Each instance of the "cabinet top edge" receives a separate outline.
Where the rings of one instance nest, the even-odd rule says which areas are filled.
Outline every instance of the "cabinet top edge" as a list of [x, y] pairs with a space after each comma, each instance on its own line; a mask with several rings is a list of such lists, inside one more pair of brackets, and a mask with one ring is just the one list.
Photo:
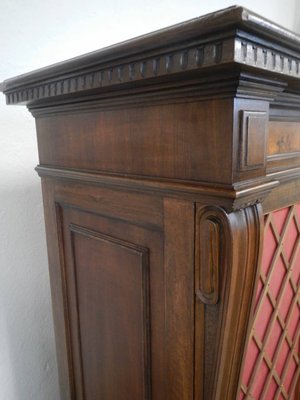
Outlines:
[[[89, 72], [104, 66], [106, 70], [117, 65], [127, 63], [149, 57], [155, 57], [157, 53], [165, 55], [177, 49], [181, 50], [200, 40], [217, 40], [221, 41], [228, 38], [228, 31], [234, 39], [239, 35], [237, 33], [240, 29], [251, 44], [264, 42], [265, 48], [267, 43], [272, 44], [270, 50], [276, 46], [280, 49], [278, 55], [282, 52], [288, 57], [292, 54], [293, 61], [296, 63], [300, 62], [300, 36], [241, 6], [233, 6], [228, 8], [202, 16], [144, 35], [58, 63], [24, 74], [8, 79], [0, 83], [0, 91], [6, 94], [49, 83], [61, 81], [69, 77], [79, 76], [85, 71]], [[31, 99], [23, 99], [17, 96], [7, 103], [12, 104], [28, 104]], [[227, 57], [226, 64], [230, 62], [239, 64], [240, 60], [233, 53], [232, 60]], [[293, 76], [298, 80], [300, 76]], [[297, 70], [299, 74], [299, 64]]]

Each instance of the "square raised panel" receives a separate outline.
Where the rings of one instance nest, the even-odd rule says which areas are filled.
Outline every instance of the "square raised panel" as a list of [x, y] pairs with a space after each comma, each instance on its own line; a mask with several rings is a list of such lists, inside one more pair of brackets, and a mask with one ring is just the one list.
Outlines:
[[265, 167], [266, 157], [267, 121], [268, 123], [267, 112], [253, 111], [242, 111], [241, 123], [240, 146], [240, 170], [246, 170], [257, 169]]

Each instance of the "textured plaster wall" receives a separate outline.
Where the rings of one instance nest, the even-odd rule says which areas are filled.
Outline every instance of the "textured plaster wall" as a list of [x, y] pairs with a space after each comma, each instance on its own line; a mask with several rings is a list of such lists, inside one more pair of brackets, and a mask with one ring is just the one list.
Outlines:
[[[7, 107], [1, 94], [0, 99], [0, 389], [0, 400], [55, 400], [59, 398], [47, 263], [40, 184], [39, 179], [33, 169], [38, 161], [35, 133], [34, 120], [23, 106]], [[88, 0], [84, 2], [76, 0], [27, 0], [1, 0], [0, 27], [0, 81], [13, 76], [141, 34], [231, 5], [231, 1], [174, 0], [143, 2], [135, 0], [124, 1]], [[289, 28], [300, 30], [299, 3], [295, 0], [249, 1], [239, 3]]]

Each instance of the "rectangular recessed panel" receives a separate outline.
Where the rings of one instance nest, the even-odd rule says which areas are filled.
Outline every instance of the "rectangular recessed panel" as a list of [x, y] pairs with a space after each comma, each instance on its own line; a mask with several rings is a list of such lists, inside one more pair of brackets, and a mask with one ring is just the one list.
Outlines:
[[299, 122], [275, 121], [270, 121], [269, 126], [268, 155], [275, 155], [288, 154], [298, 152], [300, 152], [300, 126]]
[[149, 361], [148, 326], [148, 259], [147, 250], [129, 243], [89, 230], [71, 224], [71, 231], [73, 254], [73, 276], [68, 282], [75, 281], [73, 288], [69, 285], [71, 291], [75, 292], [75, 301], [72, 305], [76, 304], [77, 328], [78, 339], [77, 344], [79, 356], [74, 358], [74, 368], [81, 371], [81, 384], [76, 385], [76, 399], [93, 400], [148, 400], [150, 387], [149, 383], [150, 371]]
[[254, 312], [254, 321], [247, 349], [244, 358], [244, 364], [241, 379], [240, 400], [275, 400], [279, 399], [292, 400], [299, 400], [296, 393], [299, 382], [300, 366], [300, 298], [299, 294], [300, 286], [300, 203], [296, 205], [272, 212], [265, 217], [265, 230], [262, 262]]
[[300, 126], [299, 122], [285, 121], [270, 121], [269, 124], [268, 152], [267, 161], [267, 167], [268, 171], [277, 171], [299, 166], [300, 160]]

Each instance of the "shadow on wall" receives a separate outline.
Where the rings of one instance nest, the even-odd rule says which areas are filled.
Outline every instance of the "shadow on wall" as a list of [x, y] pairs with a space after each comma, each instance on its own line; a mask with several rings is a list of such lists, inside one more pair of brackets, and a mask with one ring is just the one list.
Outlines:
[[42, 205], [40, 183], [32, 170], [32, 175], [25, 181], [24, 177], [17, 179], [0, 178], [0, 314], [0, 385], [1, 389], [0, 400], [53, 400], [59, 398], [58, 391], [57, 375], [50, 295]]

